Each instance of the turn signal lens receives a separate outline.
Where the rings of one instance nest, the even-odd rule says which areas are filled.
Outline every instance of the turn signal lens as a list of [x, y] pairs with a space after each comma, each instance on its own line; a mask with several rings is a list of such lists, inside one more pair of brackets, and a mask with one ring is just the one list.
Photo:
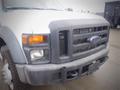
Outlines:
[[30, 36], [23, 35], [22, 37], [22, 41], [24, 45], [28, 45], [26, 44], [30, 45], [34, 45], [43, 43], [47, 42], [47, 36], [41, 35], [28, 35]]
[[28, 41], [29, 41], [30, 46], [31, 45], [35, 44], [39, 44], [45, 42], [44, 37], [45, 36], [38, 35], [34, 36], [36, 35], [32, 36], [30, 36]]

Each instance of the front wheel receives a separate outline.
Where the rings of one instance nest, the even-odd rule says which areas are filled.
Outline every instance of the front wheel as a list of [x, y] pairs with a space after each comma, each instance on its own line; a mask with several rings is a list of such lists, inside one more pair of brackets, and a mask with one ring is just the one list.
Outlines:
[[5, 83], [7, 84], [10, 90], [14, 90], [13, 81], [11, 80], [13, 80], [11, 72], [9, 68], [9, 64], [7, 62], [5, 65], [4, 63], [2, 70], [2, 74], [4, 82]]
[[2, 74], [5, 84], [7, 84], [9, 88], [9, 90], [29, 90], [29, 87], [31, 87], [27, 85], [20, 82], [16, 69], [14, 64], [13, 64], [11, 56], [7, 47], [8, 46], [5, 46], [1, 47], [1, 53], [2, 59], [1, 57], [2, 61]]

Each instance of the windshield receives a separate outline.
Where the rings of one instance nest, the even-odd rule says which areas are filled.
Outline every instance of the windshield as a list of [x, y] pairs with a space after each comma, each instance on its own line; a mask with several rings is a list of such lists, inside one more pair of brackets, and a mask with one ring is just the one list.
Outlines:
[[63, 10], [65, 8], [61, 5], [63, 4], [60, 4], [60, 1], [56, 0], [2, 0], [5, 2], [3, 2], [5, 10], [6, 9], [47, 9], [58, 10], [56, 9], [60, 10]]

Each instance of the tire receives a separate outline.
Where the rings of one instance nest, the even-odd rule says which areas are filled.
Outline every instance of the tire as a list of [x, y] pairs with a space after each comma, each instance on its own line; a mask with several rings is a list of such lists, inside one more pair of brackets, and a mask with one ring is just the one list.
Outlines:
[[[29, 89], [30, 87], [30, 86], [26, 84], [21, 83], [19, 78], [18, 75], [17, 71], [14, 64], [12, 60], [12, 58], [8, 49], [7, 46], [3, 46], [2, 48], [1, 46], [1, 54], [3, 61], [3, 67], [5, 62], [6, 63], [7, 62], [8, 64], [8, 69], [10, 70], [12, 78], [11, 83], [12, 81], [12, 86], [14, 88], [11, 88], [11, 87], [8, 83], [9, 89], [10, 90], [31, 90]], [[4, 60], [8, 60], [6, 61]]]

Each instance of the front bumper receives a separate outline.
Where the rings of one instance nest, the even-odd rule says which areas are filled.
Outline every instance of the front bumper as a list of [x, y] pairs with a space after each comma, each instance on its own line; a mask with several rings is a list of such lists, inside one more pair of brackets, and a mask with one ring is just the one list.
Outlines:
[[21, 82], [26, 83], [32, 85], [46, 85], [54, 83], [61, 82], [74, 79], [78, 78], [82, 76], [87, 75], [97, 70], [107, 59], [108, 50], [107, 48], [103, 50], [102, 50], [99, 52], [89, 56], [85, 58], [79, 59], [72, 62], [61, 64], [54, 64], [38, 65], [16, 65], [16, 68], [18, 72], [19, 77], [21, 81]]

